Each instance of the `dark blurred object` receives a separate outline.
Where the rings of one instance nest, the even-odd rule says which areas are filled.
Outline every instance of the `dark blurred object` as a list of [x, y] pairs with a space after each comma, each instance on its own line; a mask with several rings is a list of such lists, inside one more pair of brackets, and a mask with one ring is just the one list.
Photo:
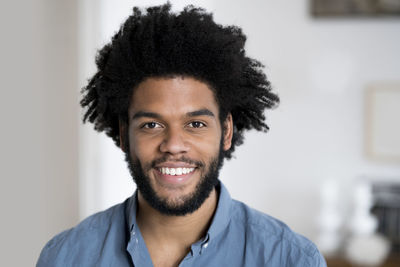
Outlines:
[[400, 0], [311, 0], [311, 11], [314, 16], [319, 17], [323, 17], [327, 16], [331, 17], [338, 16], [386, 16], [400, 16]]
[[374, 199], [374, 204], [371, 211], [378, 219], [378, 227], [377, 231], [385, 236], [389, 239], [392, 244], [392, 252], [396, 254], [400, 255], [400, 183], [390, 182], [374, 182], [372, 188]]

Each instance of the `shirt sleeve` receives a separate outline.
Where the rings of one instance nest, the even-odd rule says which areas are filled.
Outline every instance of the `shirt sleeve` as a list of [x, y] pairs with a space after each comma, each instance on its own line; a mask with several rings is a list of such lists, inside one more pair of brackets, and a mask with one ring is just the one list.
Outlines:
[[313, 262], [315, 263], [315, 264], [311, 266], [320, 267], [327, 267], [326, 261], [325, 260], [321, 253], [318, 251], [317, 251], [314, 256]]
[[42, 267], [55, 266], [54, 263], [49, 264], [49, 258], [51, 258], [51, 252], [49, 250], [49, 244], [48, 242], [44, 248], [43, 248], [41, 252], [38, 260], [36, 264], [36, 267]]
[[69, 231], [70, 230], [67, 230], [57, 235], [47, 243], [44, 247], [41, 252], [38, 260], [36, 264], [36, 267], [48, 267], [53, 266], [51, 267], [63, 266], [63, 263], [58, 260], [57, 257], [61, 255], [60, 250]]

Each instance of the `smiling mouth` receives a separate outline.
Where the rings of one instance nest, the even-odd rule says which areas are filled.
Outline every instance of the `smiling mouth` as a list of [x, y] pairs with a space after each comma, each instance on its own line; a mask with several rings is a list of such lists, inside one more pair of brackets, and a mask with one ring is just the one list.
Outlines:
[[157, 168], [159, 172], [165, 175], [177, 176], [184, 175], [192, 173], [195, 169], [196, 168], [190, 168], [180, 167], [176, 168], [166, 167], [160, 167], [162, 168]]

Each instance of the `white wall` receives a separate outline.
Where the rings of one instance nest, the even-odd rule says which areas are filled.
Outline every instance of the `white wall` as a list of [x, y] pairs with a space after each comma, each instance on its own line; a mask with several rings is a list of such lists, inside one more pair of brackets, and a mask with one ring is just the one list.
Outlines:
[[0, 97], [1, 135], [0, 142], [0, 208], [1, 212], [0, 231], [0, 266], [34, 266], [42, 247], [54, 234], [78, 222], [78, 113], [77, 64], [76, 5], [74, 1], [55, 1], [35, 0], [37, 1], [11, 2], [2, 1], [0, 11], [1, 48], [0, 53], [0, 78], [1, 82]]
[[[213, 12], [217, 23], [240, 25], [248, 37], [247, 48], [248, 54], [262, 61], [266, 66], [266, 72], [282, 102], [278, 109], [266, 114], [272, 130], [267, 134], [252, 132], [248, 134], [244, 145], [237, 150], [236, 159], [225, 164], [221, 177], [233, 196], [288, 223], [293, 229], [315, 240], [317, 232], [315, 222], [319, 206], [319, 189], [324, 181], [333, 179], [337, 182], [340, 192], [340, 207], [344, 216], [351, 212], [352, 185], [358, 178], [367, 176], [388, 177], [400, 180], [400, 165], [393, 163], [378, 163], [367, 160], [364, 155], [364, 89], [369, 83], [379, 81], [400, 81], [400, 19], [313, 19], [309, 14], [308, 1], [256, 0], [250, 2], [237, 1], [202, 1], [198, 4]], [[124, 166], [122, 154], [105, 138], [100, 142], [105, 152], [102, 157], [102, 168], [110, 170], [103, 173], [102, 207], [98, 206], [94, 210], [116, 203], [129, 196], [134, 187], [126, 170], [120, 171]], [[100, 5], [104, 44], [123, 21], [130, 13], [131, 1], [101, 1]], [[174, 9], [179, 9], [189, 1], [178, 1]], [[162, 3], [165, 1], [145, 1], [145, 6]], [[143, 1], [133, 1], [137, 5], [143, 5]], [[114, 171], [118, 170], [118, 175], [109, 175]]]

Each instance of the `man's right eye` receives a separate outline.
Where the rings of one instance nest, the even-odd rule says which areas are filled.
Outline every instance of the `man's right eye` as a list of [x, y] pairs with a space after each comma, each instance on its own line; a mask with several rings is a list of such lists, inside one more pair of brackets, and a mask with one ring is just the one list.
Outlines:
[[147, 129], [151, 129], [160, 128], [161, 126], [161, 125], [155, 122], [149, 122], [144, 124], [143, 124], [142, 128]]

